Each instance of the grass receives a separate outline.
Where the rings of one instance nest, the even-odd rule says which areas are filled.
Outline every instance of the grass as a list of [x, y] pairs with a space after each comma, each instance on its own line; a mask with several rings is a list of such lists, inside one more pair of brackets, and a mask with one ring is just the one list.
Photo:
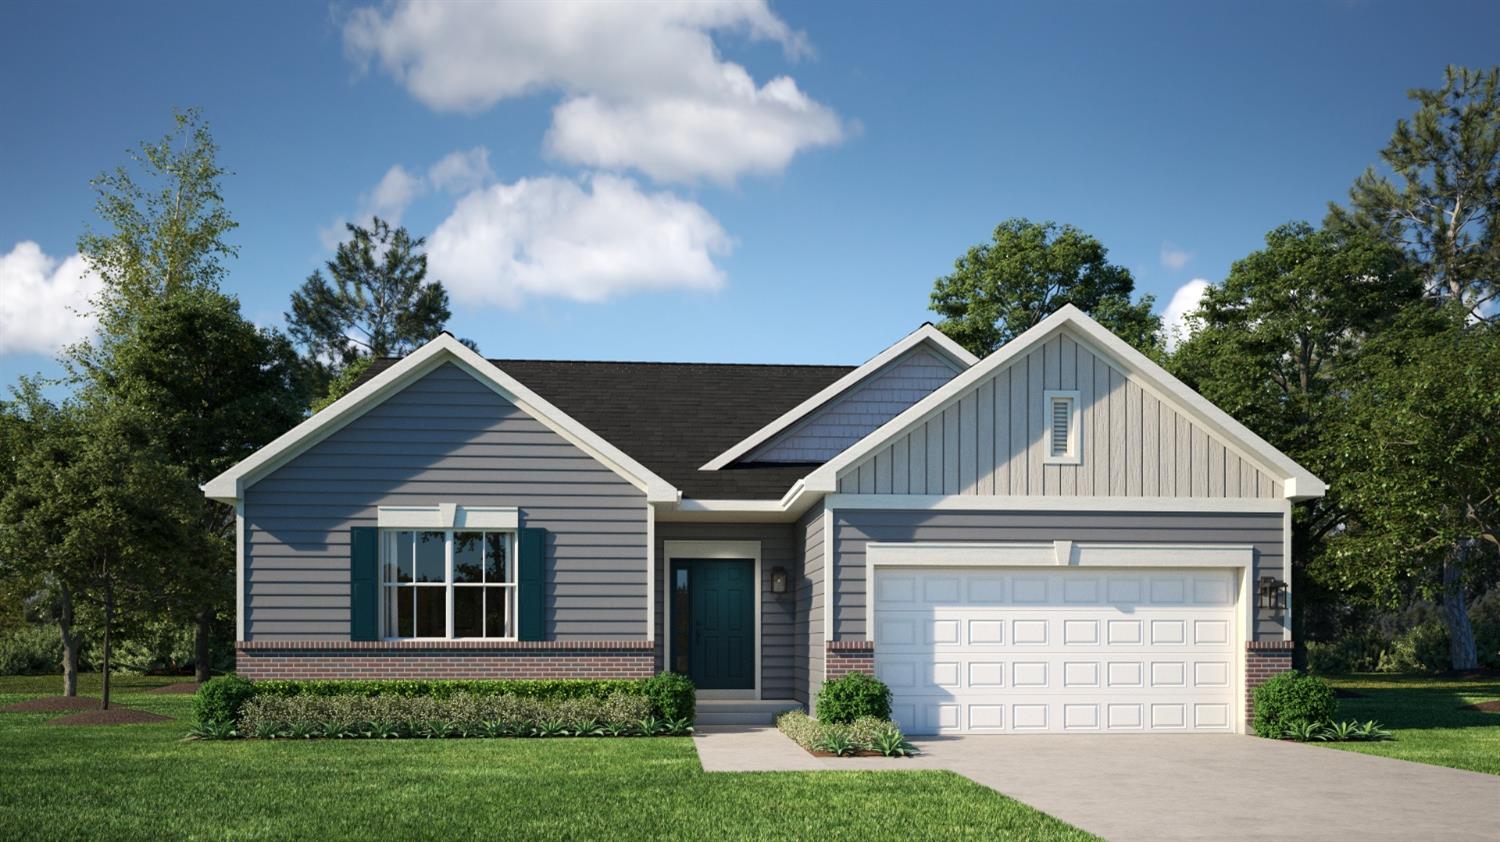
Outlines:
[[[1095, 837], [949, 772], [703, 773], [689, 738], [623, 739], [183, 742], [189, 724], [191, 697], [149, 694], [141, 691], [179, 679], [131, 677], [114, 681], [117, 702], [175, 717], [174, 723], [105, 727], [48, 727], [45, 714], [0, 714], [0, 839], [100, 839], [465, 838], [484, 836], [554, 839], [621, 838], [715, 839], [736, 838], [998, 838], [1020, 840], [1089, 840]], [[0, 678], [0, 705], [57, 692], [61, 680], [52, 676]], [[81, 676], [80, 693], [97, 693], [97, 676]]]
[[1374, 674], [1362, 674], [1329, 678], [1335, 687], [1360, 693], [1364, 698], [1340, 699], [1338, 719], [1378, 720], [1394, 733], [1395, 740], [1376, 743], [1325, 743], [1328, 747], [1500, 775], [1500, 714], [1462, 709], [1466, 705], [1500, 698], [1500, 679], [1480, 680]]

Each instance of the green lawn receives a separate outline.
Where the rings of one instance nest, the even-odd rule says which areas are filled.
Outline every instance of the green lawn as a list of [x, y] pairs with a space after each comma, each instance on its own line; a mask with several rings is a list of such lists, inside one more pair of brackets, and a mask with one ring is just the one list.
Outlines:
[[[190, 697], [154, 695], [140, 691], [172, 679], [130, 678], [116, 682], [118, 702], [176, 717], [170, 724], [103, 727], [44, 726], [51, 714], [0, 713], [0, 839], [307, 838], [459, 839], [483, 836], [556, 839], [623, 838], [917, 838], [950, 837], [1029, 840], [1086, 840], [1095, 838], [952, 773], [928, 771], [704, 774], [688, 738], [623, 739], [202, 742], [181, 740], [190, 719]], [[58, 678], [0, 678], [0, 705], [57, 692]], [[86, 675], [82, 692], [96, 691], [98, 678]]]
[[1465, 680], [1408, 676], [1363, 674], [1330, 678], [1334, 686], [1362, 694], [1364, 698], [1340, 699], [1339, 719], [1380, 720], [1396, 737], [1389, 742], [1321, 744], [1336, 748], [1500, 775], [1500, 714], [1461, 709], [1467, 704], [1500, 699], [1500, 680]]

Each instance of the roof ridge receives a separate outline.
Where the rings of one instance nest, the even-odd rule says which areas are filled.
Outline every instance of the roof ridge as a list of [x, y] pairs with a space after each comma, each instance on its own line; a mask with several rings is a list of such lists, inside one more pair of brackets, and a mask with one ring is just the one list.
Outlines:
[[493, 364], [522, 362], [527, 363], [575, 364], [666, 366], [710, 366], [733, 367], [788, 368], [824, 368], [853, 369], [859, 367], [853, 364], [831, 363], [778, 363], [730, 362], [666, 361], [630, 360], [597, 360], [530, 358], [485, 358]]

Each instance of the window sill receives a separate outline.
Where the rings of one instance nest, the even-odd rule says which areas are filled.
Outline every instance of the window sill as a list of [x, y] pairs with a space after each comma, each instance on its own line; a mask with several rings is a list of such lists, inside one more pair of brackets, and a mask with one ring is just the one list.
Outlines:
[[427, 639], [423, 640], [402, 639], [396, 640], [362, 641], [317, 640], [295, 641], [241, 641], [236, 646], [243, 650], [319, 650], [342, 651], [367, 650], [396, 651], [425, 650], [489, 650], [494, 651], [525, 650], [652, 650], [655, 645], [653, 641], [641, 640], [524, 641], [489, 639]]

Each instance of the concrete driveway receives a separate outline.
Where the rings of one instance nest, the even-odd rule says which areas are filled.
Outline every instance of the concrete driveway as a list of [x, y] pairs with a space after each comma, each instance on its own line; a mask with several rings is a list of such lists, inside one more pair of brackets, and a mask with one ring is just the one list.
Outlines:
[[1324, 748], [1241, 736], [1194, 735], [962, 737], [922, 740], [923, 762], [950, 769], [1113, 842], [1132, 840], [1454, 840], [1500, 840], [1500, 777]]
[[706, 729], [695, 738], [705, 771], [857, 769], [949, 769], [1112, 842], [1135, 840], [1336, 840], [1445, 840], [1500, 840], [1500, 777], [1336, 750], [1242, 736], [1193, 735], [1027, 736], [980, 736], [913, 739], [923, 754], [914, 758], [813, 758], [772, 728]]

